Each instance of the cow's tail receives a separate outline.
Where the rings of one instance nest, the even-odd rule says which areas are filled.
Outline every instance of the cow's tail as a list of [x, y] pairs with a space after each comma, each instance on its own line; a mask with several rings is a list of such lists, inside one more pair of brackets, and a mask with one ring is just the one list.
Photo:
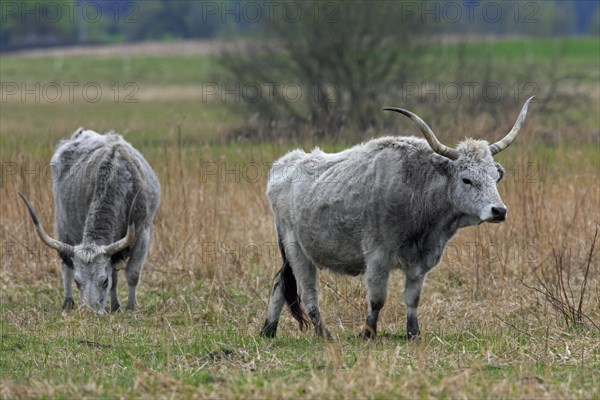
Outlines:
[[288, 259], [287, 258], [279, 229], [277, 229], [278, 243], [280, 251], [283, 261], [283, 265], [278, 274], [284, 298], [294, 318], [298, 321], [300, 329], [303, 331], [310, 327], [310, 322], [304, 310], [301, 305], [301, 300], [298, 294], [296, 279]]

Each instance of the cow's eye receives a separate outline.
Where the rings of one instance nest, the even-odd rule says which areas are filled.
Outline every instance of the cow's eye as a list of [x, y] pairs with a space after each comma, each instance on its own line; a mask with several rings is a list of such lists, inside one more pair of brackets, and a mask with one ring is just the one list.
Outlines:
[[462, 181], [463, 183], [468, 185], [472, 185], [472, 181], [466, 178], [463, 178]]
[[107, 278], [103, 281], [102, 286], [102, 288], [105, 289], [108, 287], [108, 278]]

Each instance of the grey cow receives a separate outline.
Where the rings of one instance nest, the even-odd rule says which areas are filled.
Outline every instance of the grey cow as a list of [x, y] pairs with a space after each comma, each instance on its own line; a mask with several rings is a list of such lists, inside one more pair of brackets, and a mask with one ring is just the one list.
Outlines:
[[110, 290], [112, 312], [118, 310], [120, 305], [117, 295], [118, 265], [126, 261], [125, 272], [129, 288], [127, 310], [136, 307], [136, 290], [149, 247], [153, 228], [153, 220], [160, 201], [160, 186], [155, 174], [142, 155], [119, 135], [113, 133], [101, 134], [80, 128], [70, 138], [59, 143], [51, 161], [57, 240], [49, 237], [41, 226], [34, 210], [26, 197], [20, 194], [28, 207], [37, 233], [44, 243], [58, 252], [62, 261], [62, 272], [64, 288], [63, 309], [73, 308], [72, 284], [74, 280], [79, 290], [82, 305], [91, 307], [94, 312], [102, 315]]
[[[270, 171], [267, 192], [274, 214], [276, 232], [284, 265], [276, 275], [265, 322], [261, 331], [262, 336], [275, 337], [282, 306], [286, 303], [303, 330], [312, 321], [317, 335], [329, 335], [321, 320], [316, 289], [317, 267], [352, 275], [364, 274], [368, 295], [368, 312], [361, 336], [366, 339], [376, 337], [378, 316], [385, 302], [390, 271], [399, 267], [406, 276], [404, 298], [407, 308], [407, 338], [414, 338], [420, 334], [417, 316], [417, 308], [425, 275], [440, 261], [446, 242], [461, 228], [487, 222], [505, 221], [507, 209], [500, 197], [496, 185], [503, 175], [503, 169], [492, 157], [514, 141], [525, 119], [531, 97], [525, 104], [512, 130], [501, 140], [491, 145], [483, 140], [464, 139], [456, 148], [449, 148], [439, 142], [429, 127], [415, 114], [399, 108], [386, 108], [409, 117], [421, 130], [426, 140], [414, 137], [385, 137], [372, 140], [338, 153], [328, 154], [316, 149], [308, 154], [300, 150], [292, 151], [278, 160]], [[308, 313], [309, 321], [300, 302]]]

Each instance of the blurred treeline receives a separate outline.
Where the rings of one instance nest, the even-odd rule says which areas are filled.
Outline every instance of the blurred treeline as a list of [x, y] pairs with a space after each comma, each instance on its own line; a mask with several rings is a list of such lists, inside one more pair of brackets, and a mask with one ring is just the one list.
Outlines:
[[118, 1], [114, 0], [46, 1], [3, 0], [1, 6], [1, 41], [3, 50], [74, 44], [118, 43], [154, 40], [217, 38], [210, 77], [202, 82], [201, 94], [214, 94], [211, 99], [224, 104], [245, 123], [228, 133], [232, 139], [267, 139], [284, 136], [347, 137], [369, 135], [370, 130], [382, 131], [395, 126], [402, 119], [381, 111], [382, 106], [401, 105], [418, 113], [434, 126], [449, 130], [464, 116], [480, 115], [482, 130], [491, 130], [508, 125], [526, 98], [535, 94], [541, 104], [536, 114], [545, 116], [539, 122], [553, 139], [559, 129], [573, 141], [598, 137], [597, 99], [599, 76], [598, 42], [600, 22], [600, 2], [583, 0], [496, 1], [492, 0], [320, 1]]
[[[412, 17], [427, 27], [427, 34], [441, 33], [554, 36], [581, 34], [598, 34], [600, 25], [600, 8], [597, 0], [546, 0], [510, 2], [486, 0], [449, 1], [433, 0], [371, 1], [320, 1], [319, 10], [309, 10], [303, 2], [217, 0], [213, 1], [173, 0], [66, 0], [50, 1], [28, 0], [3, 0], [1, 6], [0, 50], [11, 50], [25, 48], [77, 44], [113, 43], [149, 40], [207, 38], [235, 35], [251, 35], [263, 25], [281, 17], [296, 18], [298, 9], [302, 8], [304, 18], [309, 14], [330, 10], [335, 18], [334, 10], [367, 7], [375, 9], [386, 8], [392, 3], [397, 19], [392, 22], [399, 25]], [[374, 27], [380, 22], [373, 21]]]

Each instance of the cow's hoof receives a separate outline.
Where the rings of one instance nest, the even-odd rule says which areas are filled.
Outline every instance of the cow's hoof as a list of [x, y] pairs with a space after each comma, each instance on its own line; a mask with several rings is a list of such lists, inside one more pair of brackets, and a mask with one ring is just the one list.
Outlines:
[[65, 298], [63, 303], [62, 308], [64, 310], [70, 310], [74, 309], [75, 305], [73, 298], [69, 297], [70, 298]]
[[333, 338], [329, 331], [322, 325], [318, 325], [320, 326], [315, 326], [315, 334], [320, 338], [322, 338], [328, 341], [333, 341]]
[[265, 322], [261, 330], [260, 335], [260, 336], [268, 338], [274, 338], [276, 335], [276, 333], [278, 325], [278, 321], [274, 321], [270, 323], [266, 319]]
[[361, 338], [364, 340], [372, 340], [376, 338], [376, 330], [372, 327], [366, 324], [365, 324], [359, 336]]
[[407, 320], [407, 338], [408, 340], [412, 340], [419, 339], [420, 337], [420, 331], [418, 321], [416, 317], [411, 317], [409, 316]]
[[116, 312], [120, 310], [120, 304], [119, 302], [113, 303], [111, 301], [111, 312]]
[[412, 341], [416, 340], [420, 340], [421, 338], [421, 336], [420, 331], [412, 332], [408, 331], [410, 332], [407, 332], [407, 339]]

